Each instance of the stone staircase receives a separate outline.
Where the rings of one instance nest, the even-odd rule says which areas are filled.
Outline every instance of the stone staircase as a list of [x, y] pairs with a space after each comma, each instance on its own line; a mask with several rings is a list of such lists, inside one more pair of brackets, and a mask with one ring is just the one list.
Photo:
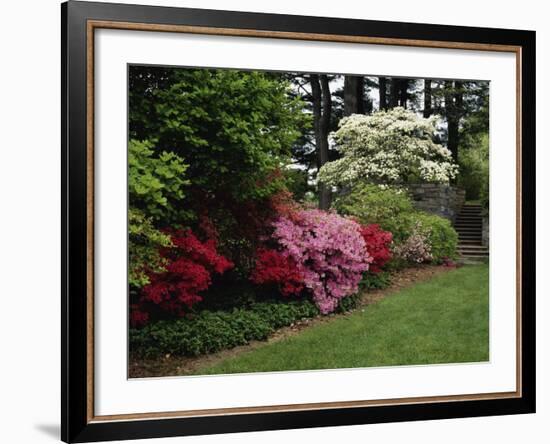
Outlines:
[[482, 223], [481, 206], [478, 204], [473, 204], [465, 203], [455, 221], [454, 227], [457, 232], [459, 237], [458, 248], [458, 252], [461, 258], [466, 261], [478, 261], [488, 257], [489, 253], [488, 247], [482, 245]]

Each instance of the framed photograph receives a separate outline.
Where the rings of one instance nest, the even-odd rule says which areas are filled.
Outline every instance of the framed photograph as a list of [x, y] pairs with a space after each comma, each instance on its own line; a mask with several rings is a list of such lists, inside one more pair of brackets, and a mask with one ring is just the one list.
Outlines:
[[535, 32], [525, 31], [69, 1], [62, 6], [62, 438], [66, 443], [527, 413], [535, 410]]

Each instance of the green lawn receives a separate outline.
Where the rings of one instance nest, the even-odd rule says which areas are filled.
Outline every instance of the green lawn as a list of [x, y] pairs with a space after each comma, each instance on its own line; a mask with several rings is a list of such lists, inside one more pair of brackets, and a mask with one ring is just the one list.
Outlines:
[[311, 327], [296, 335], [252, 350], [199, 370], [195, 374], [214, 374], [383, 366], [487, 361], [489, 357], [489, 320], [488, 265], [466, 266], [437, 276], [427, 282], [414, 285], [350, 315]]

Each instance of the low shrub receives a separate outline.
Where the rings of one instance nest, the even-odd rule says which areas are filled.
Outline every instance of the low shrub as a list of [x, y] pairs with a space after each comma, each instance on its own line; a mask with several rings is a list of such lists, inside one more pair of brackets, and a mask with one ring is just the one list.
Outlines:
[[273, 329], [275, 329], [290, 325], [295, 322], [302, 319], [315, 317], [315, 316], [319, 315], [319, 310], [314, 304], [306, 300], [301, 301], [295, 301], [288, 303], [258, 303], [251, 306], [250, 310], [258, 315]]
[[[431, 260], [439, 264], [446, 258], [453, 259], [457, 257], [456, 249], [458, 241], [458, 237], [450, 222], [442, 217], [415, 210], [407, 193], [394, 187], [381, 186], [370, 184], [359, 184], [349, 193], [338, 198], [335, 202], [335, 207], [345, 214], [355, 217], [361, 224], [377, 224], [383, 229], [391, 232], [394, 243], [394, 251], [399, 251], [401, 255], [393, 258], [384, 268], [399, 269], [411, 261], [415, 263]], [[429, 255], [419, 251], [421, 240], [418, 235], [425, 238], [430, 251]], [[416, 248], [418, 254], [412, 252]], [[405, 256], [411, 258], [404, 261]]]
[[391, 274], [385, 270], [380, 272], [374, 273], [369, 272], [365, 273], [361, 282], [360, 283], [360, 288], [363, 290], [374, 290], [387, 288], [391, 283]]
[[[203, 310], [195, 315], [173, 320], [168, 320], [153, 322], [140, 329], [130, 329], [129, 339], [130, 345], [130, 352], [136, 356], [151, 357], [168, 354], [182, 356], [195, 356], [219, 351], [248, 343], [253, 340], [264, 340], [276, 329], [293, 324], [298, 321], [319, 315], [320, 311], [314, 303], [308, 300], [300, 300], [288, 302], [272, 302], [254, 303], [250, 307], [237, 309], [230, 311], [211, 311]], [[356, 308], [361, 298], [357, 295], [344, 298], [340, 302], [338, 312], [349, 311]]]
[[431, 261], [433, 257], [431, 251], [431, 246], [429, 243], [428, 238], [421, 224], [417, 223], [413, 229], [409, 237], [402, 243], [394, 247], [394, 254], [398, 257], [408, 262], [418, 264]]
[[[407, 268], [410, 267], [410, 263], [406, 261], [406, 260], [402, 258], [397, 256], [394, 251], [392, 254], [392, 256], [391, 260], [387, 263], [386, 262], [385, 270], [389, 272], [397, 272]], [[396, 246], [396, 244], [395, 243], [394, 246], [394, 250]]]
[[341, 299], [335, 313], [343, 313], [351, 311], [358, 307], [362, 297], [362, 295], [358, 293], [351, 295]]
[[355, 217], [362, 225], [377, 224], [384, 230], [391, 232], [395, 241], [399, 242], [403, 240], [408, 236], [407, 227], [403, 225], [403, 216], [415, 212], [411, 199], [406, 191], [396, 187], [385, 186], [365, 183], [360, 183], [355, 186], [351, 192], [343, 194], [335, 200], [333, 206], [340, 213]]
[[447, 259], [457, 259], [457, 254], [458, 236], [451, 224], [449, 220], [439, 216], [420, 212], [415, 213], [415, 221], [421, 224], [422, 230], [426, 236], [431, 249], [432, 262], [441, 263]]

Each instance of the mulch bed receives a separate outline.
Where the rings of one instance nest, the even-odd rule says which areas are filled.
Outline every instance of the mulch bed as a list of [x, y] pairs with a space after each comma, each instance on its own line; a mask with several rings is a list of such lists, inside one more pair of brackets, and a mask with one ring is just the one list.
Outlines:
[[[311, 326], [331, 321], [336, 318], [347, 316], [352, 312], [325, 316], [320, 316], [298, 322], [290, 326], [279, 329], [265, 341], [253, 341], [246, 345], [241, 346], [211, 354], [194, 357], [183, 357], [167, 355], [161, 358], [149, 359], [137, 358], [130, 356], [129, 378], [161, 377], [166, 376], [183, 376], [197, 373], [202, 367], [207, 367], [225, 359], [292, 336]], [[392, 284], [383, 290], [374, 290], [364, 293], [356, 310], [376, 302], [414, 284], [428, 280], [437, 275], [453, 269], [442, 265], [424, 265], [413, 268], [404, 269], [392, 275]]]

